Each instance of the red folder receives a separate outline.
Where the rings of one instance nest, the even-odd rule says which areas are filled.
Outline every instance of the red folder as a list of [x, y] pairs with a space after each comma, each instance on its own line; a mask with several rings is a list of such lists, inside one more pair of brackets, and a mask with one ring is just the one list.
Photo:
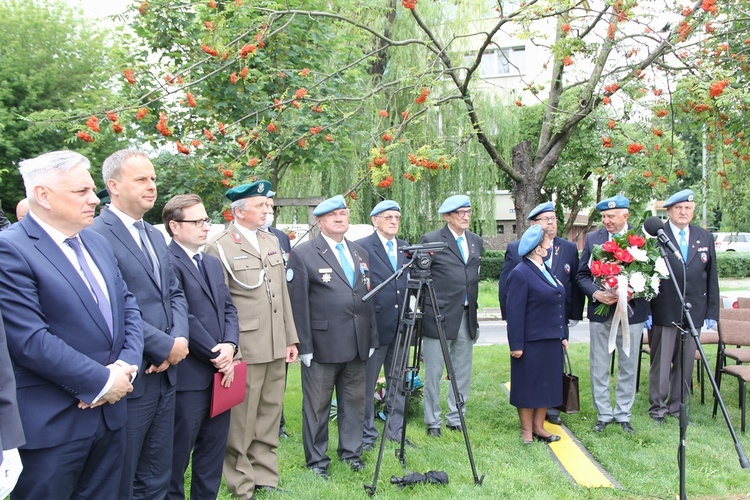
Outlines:
[[242, 361], [234, 366], [234, 379], [228, 388], [221, 385], [223, 374], [219, 372], [215, 373], [214, 376], [210, 409], [210, 417], [212, 418], [228, 410], [244, 401], [246, 389], [246, 383], [247, 361]]

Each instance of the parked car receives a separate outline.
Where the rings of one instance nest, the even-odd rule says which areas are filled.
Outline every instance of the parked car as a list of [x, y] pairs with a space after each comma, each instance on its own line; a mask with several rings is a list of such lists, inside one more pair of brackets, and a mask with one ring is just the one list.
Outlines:
[[731, 251], [750, 252], [750, 233], [740, 232], [718, 232], [714, 234], [715, 250], [718, 252]]

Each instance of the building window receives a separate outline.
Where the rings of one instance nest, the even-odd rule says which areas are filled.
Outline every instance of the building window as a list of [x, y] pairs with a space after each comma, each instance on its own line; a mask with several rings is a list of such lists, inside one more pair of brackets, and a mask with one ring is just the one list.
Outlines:
[[516, 224], [513, 224], [512, 227], [512, 232], [513, 234], [517, 234], [517, 228]]
[[481, 75], [484, 77], [490, 77], [512, 75], [521, 75], [525, 74], [525, 47], [510, 47], [500, 49], [488, 50], [483, 54], [480, 66]]
[[504, 235], [504, 225], [502, 224], [498, 224], [497, 227], [497, 234], [500, 235]]

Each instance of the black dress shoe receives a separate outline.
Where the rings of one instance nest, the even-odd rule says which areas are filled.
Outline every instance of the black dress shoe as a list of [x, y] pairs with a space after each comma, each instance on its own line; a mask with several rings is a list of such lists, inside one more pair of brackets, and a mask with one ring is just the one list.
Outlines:
[[606, 426], [610, 424], [612, 422], [597, 421], [593, 429], [595, 433], [600, 433], [604, 430]]
[[559, 435], [551, 434], [548, 436], [542, 436], [535, 433], [533, 433], [533, 438], [541, 442], [550, 443], [558, 441], [561, 439]]
[[629, 422], [618, 422], [623, 430], [625, 432], [629, 434], [635, 434], [635, 431]]
[[437, 428], [427, 428], [427, 435], [431, 437], [441, 437], [441, 431], [439, 427], [435, 427]]
[[364, 443], [362, 446], [362, 451], [365, 452], [373, 450], [374, 446], [374, 443], [371, 443], [367, 442], [369, 443]]
[[656, 424], [659, 425], [663, 425], [664, 421], [664, 417], [655, 416], [651, 416], [652, 421]]
[[460, 425], [447, 425], [447, 428], [452, 431], [461, 431], [462, 429]]
[[287, 439], [289, 438], [289, 436], [285, 430], [285, 428], [284, 427], [280, 427], [279, 431], [278, 436], [282, 438]]
[[550, 423], [556, 425], [562, 425], [562, 421], [560, 417], [555, 415], [549, 415], [549, 414], [544, 418]]
[[286, 490], [280, 489], [280, 488], [268, 485], [256, 485], [254, 489], [256, 493], [257, 492], [277, 493], [281, 494], [288, 493]]
[[350, 460], [346, 460], [346, 461], [350, 467], [354, 472], [358, 472], [363, 470], [365, 467], [365, 463], [360, 459], [348, 459]]
[[315, 475], [320, 477], [325, 480], [329, 479], [327, 467], [311, 467], [311, 470]]

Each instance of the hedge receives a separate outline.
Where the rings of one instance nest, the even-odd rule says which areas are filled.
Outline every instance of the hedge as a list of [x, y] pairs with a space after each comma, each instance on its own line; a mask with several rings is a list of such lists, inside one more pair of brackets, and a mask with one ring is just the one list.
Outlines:
[[[750, 277], [750, 252], [721, 252], [717, 254], [718, 277], [722, 278], [743, 278]], [[483, 256], [480, 272], [480, 280], [498, 280], [501, 272], [504, 259], [504, 254], [500, 251], [486, 251]]]

